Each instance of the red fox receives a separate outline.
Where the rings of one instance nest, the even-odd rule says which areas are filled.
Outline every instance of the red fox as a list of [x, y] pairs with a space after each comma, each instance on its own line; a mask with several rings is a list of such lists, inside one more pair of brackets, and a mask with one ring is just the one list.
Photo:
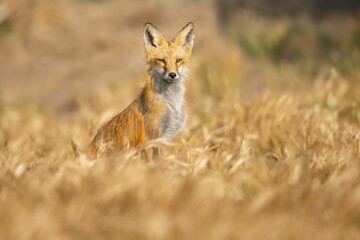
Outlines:
[[125, 146], [131, 146], [135, 147], [140, 146], [147, 141], [151, 139], [162, 138], [169, 141], [184, 127], [187, 116], [183, 108], [185, 87], [184, 86], [184, 79], [187, 73], [187, 67], [192, 51], [194, 40], [194, 25], [191, 21], [180, 31], [172, 41], [167, 41], [156, 27], [150, 23], [145, 24], [143, 36], [147, 65], [147, 71], [148, 75], [146, 79], [145, 85], [138, 97], [124, 110], [102, 126], [97, 133], [89, 147], [89, 152], [92, 157], [96, 157], [108, 150], [120, 149]]

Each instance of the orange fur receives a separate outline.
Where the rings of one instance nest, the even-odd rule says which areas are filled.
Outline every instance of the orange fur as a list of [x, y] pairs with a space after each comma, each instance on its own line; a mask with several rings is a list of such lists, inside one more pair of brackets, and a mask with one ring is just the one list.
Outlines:
[[126, 109], [106, 123], [100, 128], [89, 147], [89, 156], [95, 157], [104, 152], [111, 150], [121, 149], [125, 146], [131, 146], [136, 147], [141, 145], [148, 140], [161, 137], [161, 131], [167, 123], [165, 121], [172, 121], [170, 114], [169, 116], [170, 120], [163, 117], [172, 106], [172, 102], [164, 100], [156, 85], [159, 80], [154, 76], [153, 69], [159, 69], [164, 72], [174, 72], [186, 65], [190, 58], [193, 40], [193, 24], [189, 23], [184, 29], [180, 31], [175, 39], [168, 42], [156, 28], [150, 24], [146, 24], [144, 34], [145, 46], [148, 68], [148, 77], [142, 92]]

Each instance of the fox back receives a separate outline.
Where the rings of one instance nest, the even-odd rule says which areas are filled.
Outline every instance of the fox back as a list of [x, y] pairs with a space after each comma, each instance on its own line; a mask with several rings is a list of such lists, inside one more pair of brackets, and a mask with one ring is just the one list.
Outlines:
[[89, 147], [90, 156], [95, 157], [100, 154], [109, 150], [120, 149], [126, 146], [131, 146], [136, 147], [151, 139], [162, 138], [169, 141], [184, 127], [186, 120], [186, 114], [183, 109], [185, 88], [184, 84], [184, 80], [187, 74], [187, 65], [190, 59], [191, 54], [194, 41], [194, 27], [193, 23], [188, 23], [176, 36], [173, 40], [167, 41], [156, 27], [149, 23], [144, 26], [144, 43], [147, 65], [147, 76], [144, 88], [139, 95], [125, 110], [114, 117], [100, 128]]

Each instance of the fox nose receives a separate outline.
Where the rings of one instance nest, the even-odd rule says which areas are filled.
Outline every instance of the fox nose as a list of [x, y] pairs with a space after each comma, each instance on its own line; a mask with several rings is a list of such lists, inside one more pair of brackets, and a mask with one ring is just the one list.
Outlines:
[[177, 74], [174, 72], [170, 72], [169, 75], [170, 78], [174, 79], [175, 78]]

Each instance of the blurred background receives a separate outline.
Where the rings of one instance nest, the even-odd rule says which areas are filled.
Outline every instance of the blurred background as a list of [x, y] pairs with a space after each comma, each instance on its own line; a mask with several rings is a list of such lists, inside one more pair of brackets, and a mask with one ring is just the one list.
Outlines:
[[61, 116], [78, 111], [82, 102], [86, 102], [97, 111], [112, 104], [106, 102], [106, 95], [113, 93], [119, 94], [118, 98], [130, 102], [143, 84], [145, 65], [142, 37], [144, 23], [149, 21], [156, 25], [169, 40], [189, 21], [194, 21], [196, 28], [196, 41], [191, 68], [191, 87], [188, 98], [192, 99], [196, 96], [209, 96], [213, 99], [235, 96], [245, 98], [269, 89], [278, 90], [290, 89], [294, 90], [311, 88], [311, 84], [318, 79], [325, 79], [329, 72], [334, 71], [348, 81], [356, 82], [360, 75], [360, 23], [359, 18], [360, 0], [212, 0], [172, 0], [168, 1], [156, 0], [144, 1], [137, 0], [0, 0], [0, 106], [16, 106], [20, 104], [33, 104], [49, 110]]
[[[360, 239], [360, 0], [109, 0], [0, 0], [0, 239], [209, 239], [287, 239]], [[187, 88], [186, 104], [189, 118], [186, 128], [164, 150], [163, 159], [148, 159], [134, 151], [127, 151], [91, 162], [82, 153], [102, 123], [121, 111], [136, 97], [144, 83], [146, 65], [143, 47], [143, 26], [149, 21], [156, 25], [169, 40], [189, 21], [194, 21], [196, 35]]]

